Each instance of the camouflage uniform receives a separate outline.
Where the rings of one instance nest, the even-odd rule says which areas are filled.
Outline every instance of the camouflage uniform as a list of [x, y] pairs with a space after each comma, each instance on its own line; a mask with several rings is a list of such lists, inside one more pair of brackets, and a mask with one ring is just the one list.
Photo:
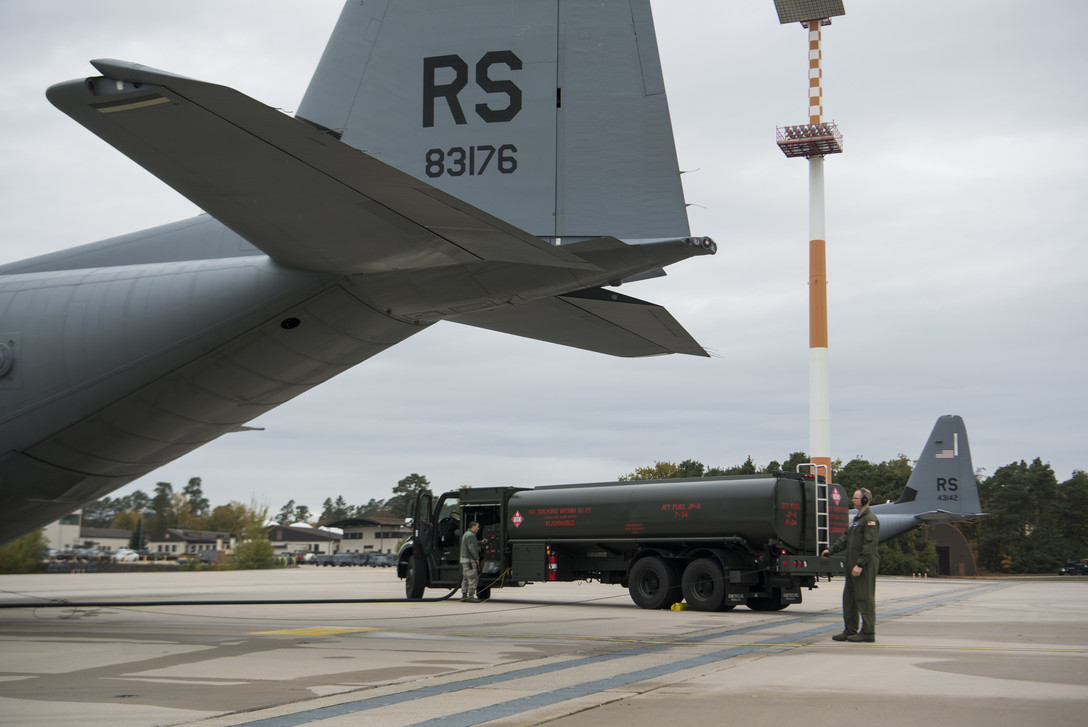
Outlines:
[[479, 560], [479, 544], [475, 532], [467, 527], [461, 539], [460, 560], [463, 578], [462, 585], [462, 599], [475, 599], [477, 590], [478, 580], [477, 564]]
[[[858, 626], [859, 613], [862, 621], [860, 635], [868, 640], [875, 639], [876, 612], [875, 607], [875, 581], [879, 566], [878, 544], [880, 524], [875, 514], [869, 508], [856, 516], [845, 533], [829, 546], [829, 551], [833, 553], [846, 549], [846, 581], [843, 592], [843, 606], [844, 634], [851, 635], [859, 633]], [[854, 565], [862, 567], [862, 573], [858, 576], [851, 575]]]

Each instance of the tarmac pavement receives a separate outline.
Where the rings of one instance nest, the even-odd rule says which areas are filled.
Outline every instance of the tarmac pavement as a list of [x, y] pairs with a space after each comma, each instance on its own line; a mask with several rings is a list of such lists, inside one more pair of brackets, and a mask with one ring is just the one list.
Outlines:
[[[617, 585], [548, 583], [495, 591], [490, 603], [470, 604], [456, 600], [407, 602], [393, 569], [305, 567], [276, 571], [180, 573], [50, 574], [0, 577], [0, 603], [22, 606], [0, 609], [0, 725], [193, 725], [221, 727], [485, 725], [571, 727], [669, 723], [842, 725], [864, 720], [884, 726], [925, 724], [1004, 725], [1082, 725], [1088, 701], [1088, 580], [1028, 579], [975, 580], [879, 578], [877, 643], [847, 644], [829, 640], [841, 627], [838, 580], [804, 593], [805, 603], [777, 612], [642, 611]], [[279, 599], [327, 602], [192, 605], [193, 601], [270, 601]]]

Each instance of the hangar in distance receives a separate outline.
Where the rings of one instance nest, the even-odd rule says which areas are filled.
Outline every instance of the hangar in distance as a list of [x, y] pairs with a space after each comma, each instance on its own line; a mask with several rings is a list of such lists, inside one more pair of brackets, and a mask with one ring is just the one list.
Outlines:
[[507, 2], [503, 0], [379, 0], [346, 4], [294, 118], [229, 88], [117, 60], [92, 60], [98, 75], [57, 84], [46, 91], [52, 104], [193, 202], [207, 214], [0, 267], [0, 542], [19, 537], [205, 444], [442, 319], [623, 357], [706, 352], [664, 308], [615, 292], [614, 285], [663, 274], [663, 266], [717, 249], [711, 239], [690, 236], [649, 0]]

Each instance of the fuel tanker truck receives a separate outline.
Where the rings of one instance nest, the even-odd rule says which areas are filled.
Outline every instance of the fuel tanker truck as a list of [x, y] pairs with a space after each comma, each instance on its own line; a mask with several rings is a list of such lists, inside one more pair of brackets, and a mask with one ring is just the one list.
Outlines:
[[413, 535], [401, 552], [397, 571], [405, 580], [408, 599], [420, 599], [427, 587], [457, 588], [462, 580], [459, 560], [461, 532], [473, 521], [479, 522], [481, 565], [478, 598], [489, 598], [493, 590], [536, 582], [592, 580], [625, 586], [638, 607], [665, 610], [683, 599], [696, 610], [726, 610], [742, 604], [757, 610], [777, 610], [801, 601], [801, 589], [815, 587], [817, 578], [844, 571], [841, 557], [823, 561], [817, 554], [847, 526], [849, 498], [843, 488], [805, 474], [779, 474], [531, 487], [466, 488], [444, 493], [433, 504], [431, 494], [420, 495], [413, 512]]
[[[494, 590], [537, 582], [593, 580], [626, 587], [638, 607], [664, 610], [683, 600], [694, 610], [727, 610], [743, 604], [754, 610], [779, 610], [802, 600], [802, 591], [845, 571], [842, 557], [819, 558], [819, 554], [848, 527], [850, 497], [845, 488], [809, 474], [776, 473], [759, 475], [545, 486], [464, 488], [435, 496], [428, 492], [419, 494], [408, 510], [414, 532], [400, 552], [397, 566], [409, 599], [420, 599], [428, 587], [454, 589], [461, 585], [460, 536], [473, 520], [479, 523], [481, 563], [478, 597], [487, 600]], [[881, 541], [925, 523], [963, 522], [982, 517], [965, 430], [959, 416], [941, 416], [898, 502], [871, 506], [881, 520]]]

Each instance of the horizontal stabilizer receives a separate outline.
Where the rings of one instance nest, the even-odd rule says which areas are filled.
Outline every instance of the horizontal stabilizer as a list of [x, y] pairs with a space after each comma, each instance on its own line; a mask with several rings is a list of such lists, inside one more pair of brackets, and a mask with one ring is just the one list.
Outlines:
[[468, 314], [449, 319], [455, 322], [500, 332], [621, 357], [639, 357], [678, 353], [708, 357], [706, 352], [663, 307], [599, 288], [594, 288], [527, 303]]
[[493, 261], [594, 270], [593, 265], [343, 143], [329, 135], [227, 87], [176, 76], [139, 65], [111, 60], [92, 62], [105, 77], [61, 83], [50, 88], [46, 96], [56, 106], [284, 266], [345, 274], [426, 268], [483, 261]]
[[943, 510], [932, 511], [914, 516], [919, 520], [928, 525], [939, 524], [966, 523], [974, 521], [988, 516], [988, 513], [955, 513]]

